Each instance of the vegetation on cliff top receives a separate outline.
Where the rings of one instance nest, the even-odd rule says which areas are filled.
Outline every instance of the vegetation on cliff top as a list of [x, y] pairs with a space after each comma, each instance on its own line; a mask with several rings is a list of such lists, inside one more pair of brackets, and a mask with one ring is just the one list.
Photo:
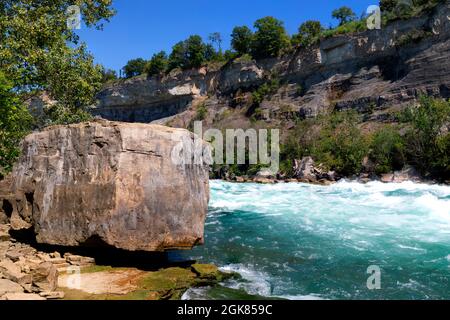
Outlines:
[[[210, 43], [205, 43], [200, 36], [194, 35], [174, 45], [172, 49], [172, 53], [168, 56], [164, 53], [155, 54], [148, 62], [141, 58], [130, 60], [123, 69], [125, 77], [128, 78], [146, 73], [150, 76], [165, 74], [177, 68], [185, 70], [200, 67], [207, 64], [217, 62], [225, 63], [238, 57], [248, 55], [256, 59], [262, 59], [276, 57], [291, 52], [300, 47], [307, 47], [317, 43], [320, 39], [342, 34], [359, 32], [367, 30], [366, 20], [368, 16], [364, 15], [358, 18], [351, 8], [344, 6], [333, 11], [331, 16], [339, 22], [337, 27], [324, 28], [319, 21], [309, 20], [300, 25], [298, 33], [289, 37], [282, 21], [270, 16], [259, 19], [254, 23], [254, 31], [247, 26], [237, 26], [232, 30], [231, 39], [231, 46], [232, 50], [222, 51], [222, 36], [216, 32], [209, 36]], [[412, 1], [410, 6], [405, 7], [401, 0], [381, 0], [380, 5], [382, 12], [382, 21], [384, 26], [394, 20], [416, 17], [440, 4], [446, 0], [433, 0], [429, 1], [419, 0]], [[139, 60], [139, 68], [134, 67]]]

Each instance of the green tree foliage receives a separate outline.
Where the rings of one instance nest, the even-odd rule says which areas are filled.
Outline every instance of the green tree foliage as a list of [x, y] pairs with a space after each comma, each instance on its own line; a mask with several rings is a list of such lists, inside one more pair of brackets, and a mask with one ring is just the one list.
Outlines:
[[256, 31], [253, 38], [252, 45], [252, 55], [256, 58], [260, 58], [277, 57], [284, 51], [290, 48], [290, 39], [284, 27], [284, 23], [283, 22], [272, 17], [266, 17], [256, 21], [254, 25]]
[[102, 68], [98, 65], [94, 65], [92, 56], [86, 53], [84, 45], [74, 49], [67, 47], [62, 47], [54, 50], [49, 53], [49, 60], [46, 64], [42, 66], [42, 70], [49, 76], [45, 87], [54, 95], [58, 97], [58, 102], [65, 107], [72, 109], [81, 108], [89, 105], [93, 102], [93, 98], [102, 85]]
[[144, 69], [144, 72], [151, 76], [155, 75], [159, 75], [165, 72], [168, 66], [168, 57], [165, 51], [161, 51], [161, 52], [154, 54], [151, 59], [146, 65]]
[[312, 149], [313, 158], [322, 163], [330, 169], [338, 172], [346, 176], [360, 173], [363, 159], [368, 153], [369, 148], [366, 139], [358, 127], [358, 115], [354, 112], [338, 112], [331, 115], [322, 125], [322, 129], [320, 133], [320, 137]]
[[[27, 91], [36, 89], [47, 90], [55, 100], [74, 102], [68, 107], [73, 107], [82, 102], [92, 102], [95, 92], [101, 83], [101, 69], [93, 64], [93, 59], [88, 53], [75, 32], [67, 26], [68, 15], [66, 11], [69, 6], [78, 5], [81, 10], [81, 16], [86, 26], [101, 29], [103, 21], [108, 21], [115, 13], [111, 6], [112, 0], [55, 0], [51, 1], [33, 0], [2, 0], [0, 4], [0, 68], [12, 82], [16, 91]], [[75, 96], [69, 99], [68, 93], [59, 89], [72, 87], [70, 94]], [[75, 63], [82, 65], [69, 70]], [[95, 73], [94, 77], [84, 77]]]
[[352, 9], [348, 7], [344, 6], [340, 8], [333, 11], [332, 13], [332, 17], [338, 20], [341, 26], [356, 19], [356, 16]]
[[193, 68], [197, 68], [201, 67], [203, 63], [205, 63], [206, 59], [207, 47], [203, 42], [202, 38], [198, 35], [194, 35], [189, 37], [186, 41], [185, 45], [186, 49], [186, 68], [188, 69]]
[[172, 52], [169, 58], [169, 65], [168, 69], [169, 71], [176, 68], [180, 68], [184, 70], [188, 69], [197, 68], [201, 67], [206, 61], [213, 59], [218, 56], [217, 52], [212, 45], [205, 44], [200, 36], [196, 35], [192, 35], [186, 40], [178, 43], [172, 48]]
[[304, 46], [310, 46], [318, 41], [323, 30], [322, 24], [318, 21], [309, 20], [302, 24], [299, 28], [298, 34], [294, 35], [292, 39], [292, 43], [297, 46], [299, 45]]
[[126, 65], [123, 67], [123, 71], [126, 78], [130, 78], [144, 74], [144, 70], [147, 63], [144, 59], [140, 58], [136, 58], [138, 59], [133, 59], [128, 61]]
[[250, 54], [251, 52], [251, 46], [253, 38], [253, 32], [246, 26], [238, 26], [233, 29], [231, 36], [231, 43], [232, 47], [238, 54], [239, 55]]
[[385, 12], [389, 12], [394, 10], [396, 7], [398, 3], [398, 0], [380, 0], [380, 7], [381, 11]]
[[402, 169], [406, 162], [406, 151], [405, 142], [403, 138], [396, 127], [387, 126], [376, 132], [373, 138], [371, 145], [370, 158], [375, 163], [375, 172], [378, 174], [383, 174]]
[[429, 98], [423, 96], [420, 100], [420, 106], [416, 108], [409, 108], [403, 116], [403, 120], [409, 122], [411, 127], [406, 136], [406, 140], [408, 153], [408, 157], [411, 163], [420, 170], [422, 174], [445, 179], [450, 179], [450, 135], [449, 131], [450, 115], [450, 101]]
[[107, 69], [103, 67], [101, 72], [102, 74], [102, 78], [101, 82], [104, 83], [105, 83], [117, 80], [118, 78], [117, 73], [116, 71], [111, 69]]
[[29, 131], [31, 127], [32, 118], [26, 107], [23, 106], [13, 91], [13, 83], [7, 80], [4, 74], [0, 70], [0, 179], [2, 178], [10, 171], [15, 160], [19, 155], [20, 150], [19, 145], [21, 140]]
[[184, 68], [186, 63], [186, 55], [185, 42], [181, 41], [182, 42], [179, 42], [173, 46], [172, 51], [169, 57], [168, 68], [169, 71], [178, 68]]
[[304, 120], [299, 123], [293, 133], [282, 147], [281, 160], [281, 167], [287, 175], [292, 172], [293, 159], [300, 159], [306, 156], [311, 156], [328, 169], [333, 170], [345, 176], [361, 173], [363, 158], [368, 154], [369, 148], [367, 139], [358, 128], [359, 118], [355, 112], [350, 111], [348, 112], [336, 112], [330, 115], [324, 115], [317, 118]]

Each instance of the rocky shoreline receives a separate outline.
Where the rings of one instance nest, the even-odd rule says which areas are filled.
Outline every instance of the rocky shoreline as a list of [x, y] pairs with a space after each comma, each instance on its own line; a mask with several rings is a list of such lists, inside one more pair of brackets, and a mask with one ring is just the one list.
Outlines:
[[[228, 182], [247, 183], [273, 184], [280, 183], [303, 183], [328, 186], [342, 180], [355, 181], [361, 183], [367, 183], [375, 181], [386, 183], [400, 183], [409, 181], [417, 183], [434, 184], [438, 184], [438, 181], [429, 179], [422, 177], [412, 166], [407, 166], [401, 170], [380, 175], [373, 173], [363, 173], [358, 176], [338, 176], [335, 172], [324, 170], [320, 164], [316, 166], [314, 160], [310, 157], [306, 157], [300, 161], [296, 160], [294, 170], [295, 172], [294, 177], [288, 177], [278, 174], [275, 176], [270, 173], [263, 170], [253, 177], [247, 176], [231, 176], [227, 174], [220, 179]], [[442, 184], [449, 185], [450, 181], [446, 181]]]
[[125, 266], [115, 266], [121, 258], [117, 258], [117, 252], [111, 252], [107, 259], [109, 263], [105, 263], [105, 259], [99, 266], [94, 257], [70, 253], [70, 249], [76, 252], [77, 248], [60, 248], [56, 251], [47, 252], [53, 248], [49, 247], [44, 250], [38, 250], [36, 245], [22, 242], [13, 236], [9, 225], [0, 225], [0, 300], [103, 300], [107, 299], [120, 300], [179, 300], [185, 292], [191, 288], [204, 287], [214, 287], [227, 280], [240, 278], [239, 274], [222, 272], [216, 266], [208, 264], [200, 264], [194, 261], [178, 263], [167, 263], [166, 267], [161, 267], [150, 259], [144, 259], [144, 265], [131, 262]]

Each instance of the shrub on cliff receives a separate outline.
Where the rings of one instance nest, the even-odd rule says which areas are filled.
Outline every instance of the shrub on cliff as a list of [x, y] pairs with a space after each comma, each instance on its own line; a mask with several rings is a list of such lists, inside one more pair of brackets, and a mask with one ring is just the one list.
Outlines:
[[117, 72], [113, 70], [109, 69], [104, 69], [106, 68], [102, 67], [102, 72], [101, 70], [102, 78], [101, 83], [106, 83], [117, 80], [118, 79], [117, 74]]
[[200, 36], [194, 35], [183, 41], [179, 42], [172, 48], [172, 52], [169, 57], [168, 66], [168, 71], [178, 68], [185, 70], [194, 68], [198, 68], [208, 61], [213, 60], [217, 53], [212, 45], [205, 44]]
[[3, 73], [0, 70], [0, 153], [0, 179], [2, 179], [11, 169], [14, 162], [19, 154], [19, 144], [22, 138], [27, 134], [30, 129], [32, 121], [32, 118], [27, 109], [20, 102], [15, 93], [13, 93], [13, 84], [7, 80]]
[[133, 59], [128, 61], [126, 65], [123, 67], [123, 71], [126, 78], [130, 78], [144, 74], [144, 70], [147, 62], [144, 59], [140, 58], [136, 58], [138, 59]]
[[399, 134], [398, 128], [392, 127], [384, 127], [375, 133], [371, 145], [370, 158], [375, 165], [375, 172], [378, 174], [382, 174], [402, 169], [406, 162], [406, 150], [404, 138]]
[[288, 50], [290, 47], [290, 39], [284, 27], [284, 23], [281, 21], [272, 17], [266, 17], [256, 21], [254, 25], [256, 31], [253, 37], [251, 48], [252, 56], [256, 58], [262, 58], [277, 57], [284, 51]]
[[296, 46], [300, 45], [303, 46], [309, 46], [313, 44], [319, 40], [321, 33], [323, 29], [321, 23], [318, 21], [309, 20], [302, 24], [299, 28], [298, 34], [294, 35], [292, 38], [292, 44]]
[[335, 112], [329, 115], [322, 115], [315, 119], [307, 119], [299, 122], [296, 128], [281, 149], [281, 167], [283, 171], [289, 175], [292, 170], [293, 159], [300, 159], [307, 156], [311, 156], [317, 162], [322, 164], [325, 168], [336, 171], [340, 174], [347, 176], [361, 172], [363, 159], [368, 153], [369, 149], [368, 138], [364, 136], [358, 127], [359, 117], [356, 112], [350, 111], [346, 112]]
[[346, 176], [361, 173], [363, 159], [367, 155], [369, 150], [367, 140], [358, 127], [359, 117], [357, 113], [352, 111], [346, 112], [336, 112], [329, 116], [321, 119], [321, 124], [322, 128], [319, 135], [319, 139], [313, 143], [312, 154], [313, 158], [327, 167], [328, 169], [333, 170]]
[[450, 179], [450, 134], [449, 130], [450, 122], [450, 101], [435, 99], [428, 97], [422, 97], [418, 108], [410, 108], [406, 110], [402, 119], [410, 124], [410, 128], [406, 135], [406, 140], [408, 153], [407, 154], [410, 162], [425, 175], [446, 179]]
[[348, 7], [344, 6], [340, 8], [333, 11], [332, 13], [332, 17], [335, 19], [339, 20], [339, 25], [341, 26], [356, 19], [356, 16], [352, 9]]
[[168, 59], [167, 55], [165, 51], [161, 51], [160, 53], [154, 54], [150, 61], [145, 65], [144, 72], [148, 74], [149, 76], [158, 75], [165, 72], [168, 66]]
[[251, 45], [253, 37], [253, 32], [246, 26], [238, 26], [233, 29], [231, 36], [231, 44], [233, 49], [240, 55], [250, 54], [251, 52]]

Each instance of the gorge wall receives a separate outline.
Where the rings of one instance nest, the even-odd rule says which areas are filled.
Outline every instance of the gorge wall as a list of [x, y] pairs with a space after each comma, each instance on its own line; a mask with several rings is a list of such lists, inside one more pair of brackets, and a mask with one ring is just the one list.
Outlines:
[[294, 118], [312, 117], [328, 110], [354, 109], [366, 115], [365, 121], [390, 121], [395, 112], [414, 101], [422, 94], [450, 98], [450, 4], [437, 6], [431, 14], [413, 19], [395, 21], [380, 30], [370, 30], [356, 34], [343, 35], [321, 40], [319, 44], [310, 48], [297, 50], [294, 54], [279, 58], [260, 61], [238, 59], [220, 67], [208, 67], [183, 72], [174, 70], [168, 76], [148, 78], [144, 76], [120, 81], [105, 86], [98, 96], [98, 102], [93, 113], [106, 119], [130, 122], [153, 122], [187, 128], [197, 117], [199, 105], [205, 107], [208, 113], [203, 117], [207, 126], [244, 128], [253, 125], [249, 115], [249, 101], [251, 92], [270, 79], [276, 77], [282, 84], [274, 95], [260, 103], [257, 119], [262, 126], [275, 125], [289, 128]]

